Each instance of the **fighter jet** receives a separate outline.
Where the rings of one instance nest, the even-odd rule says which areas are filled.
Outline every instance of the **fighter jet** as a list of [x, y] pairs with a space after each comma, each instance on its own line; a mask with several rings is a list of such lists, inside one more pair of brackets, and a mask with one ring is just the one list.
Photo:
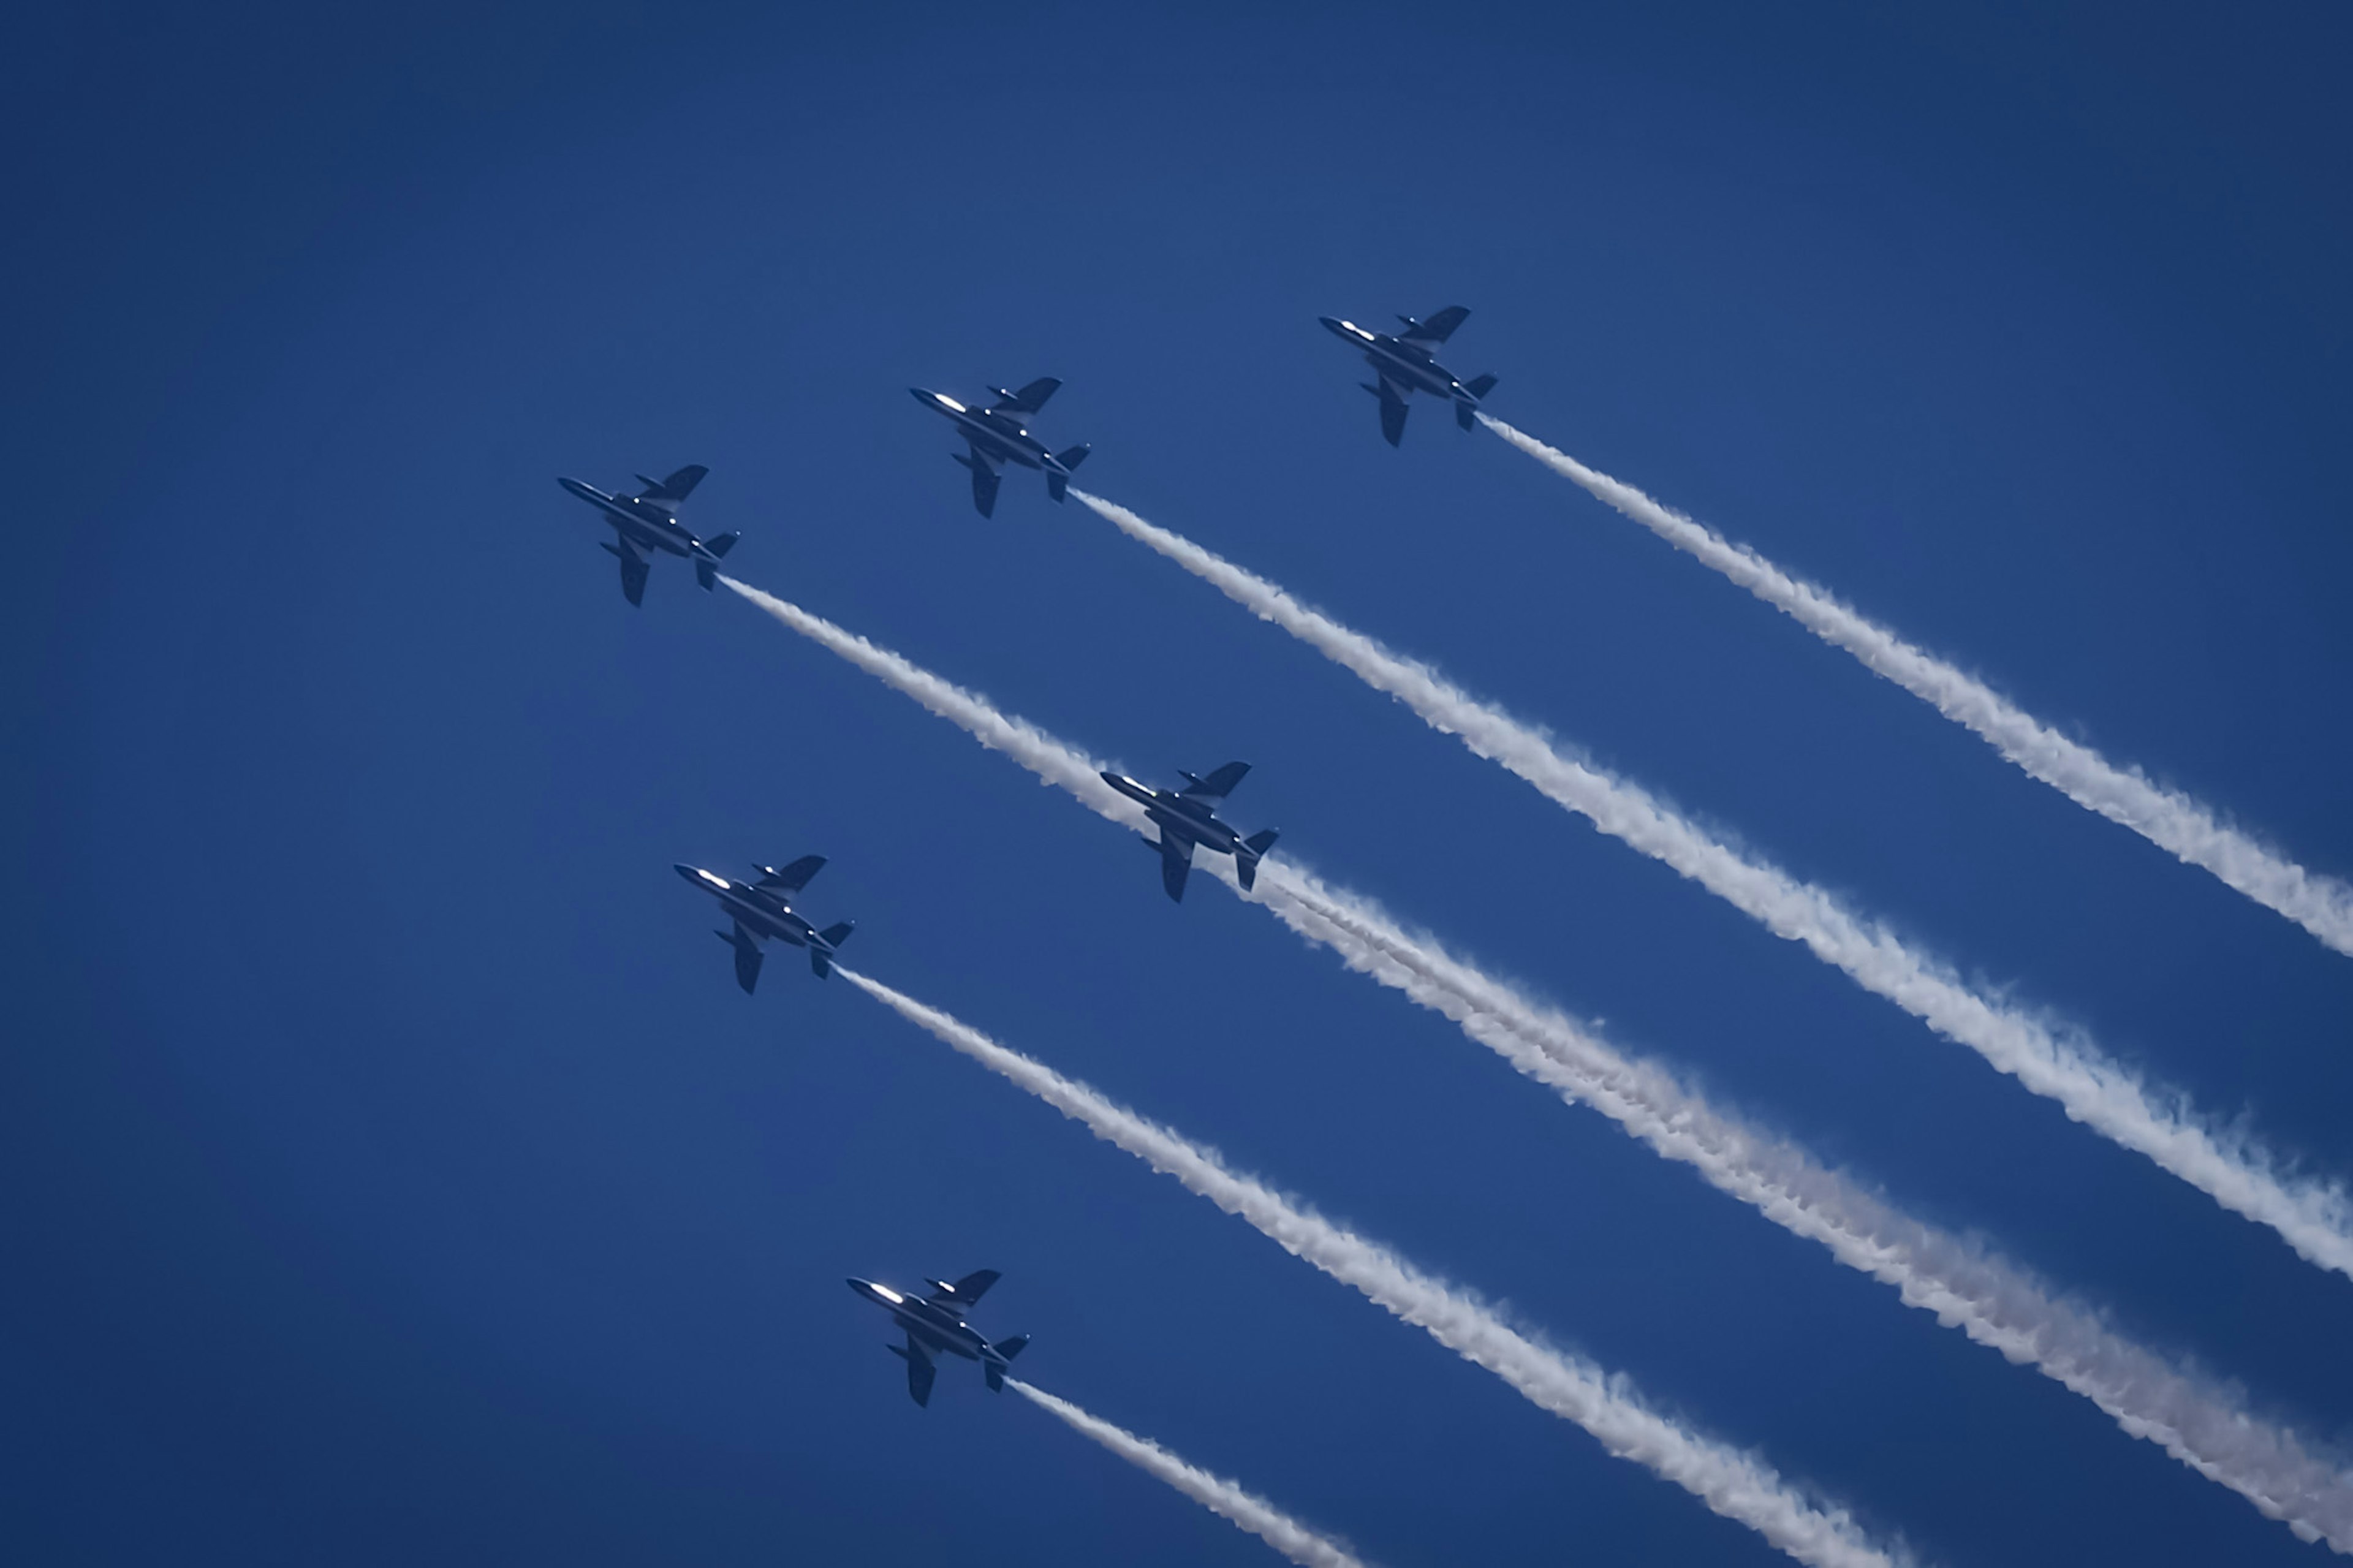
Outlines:
[[1235, 857], [1239, 880], [1246, 891], [1253, 886], [1258, 864], [1276, 842], [1279, 833], [1270, 828], [1246, 838], [1214, 816], [1214, 807], [1236, 787], [1250, 768], [1245, 762], [1229, 762], [1205, 778], [1179, 770], [1187, 786], [1177, 791], [1159, 791], [1119, 773], [1105, 772], [1100, 775], [1113, 788], [1143, 805], [1160, 834], [1156, 846], [1161, 858], [1164, 886], [1172, 900], [1181, 901], [1195, 846]]
[[1468, 309], [1453, 305], [1423, 321], [1400, 316], [1404, 330], [1394, 335], [1377, 332], [1336, 318], [1318, 318], [1327, 329], [1361, 352], [1377, 374], [1378, 383], [1364, 384], [1379, 401], [1382, 433], [1393, 447], [1400, 443], [1408, 410], [1405, 395], [1415, 390], [1452, 402], [1459, 426], [1467, 431], [1473, 428], [1473, 416], [1484, 396], [1491, 392], [1498, 378], [1487, 374], [1464, 384], [1434, 360], [1433, 353], [1468, 317]]
[[1060, 503], [1064, 498], [1073, 471], [1092, 449], [1085, 443], [1054, 454], [1028, 432], [1027, 425], [1062, 383], [1049, 376], [1033, 381], [1016, 392], [993, 388], [995, 400], [986, 409], [975, 408], [944, 394], [920, 388], [909, 389], [918, 403], [951, 420], [967, 443], [969, 456], [951, 456], [971, 471], [974, 502], [983, 517], [991, 517], [1004, 467], [1008, 462], [1044, 472], [1050, 498]]
[[935, 1357], [944, 1352], [979, 1362], [988, 1389], [999, 1392], [1009, 1363], [1029, 1342], [1024, 1334], [994, 1344], [968, 1326], [963, 1316], [1000, 1277], [997, 1271], [983, 1269], [952, 1283], [929, 1279], [929, 1293], [921, 1299], [872, 1281], [851, 1278], [847, 1282], [859, 1296], [885, 1308], [905, 1333], [905, 1345], [886, 1347], [907, 1363], [909, 1394], [919, 1406], [926, 1405], [936, 1376]]
[[699, 583], [706, 591], [713, 589], [719, 563], [741, 536], [733, 531], [703, 542], [686, 530], [678, 521], [679, 508], [708, 470], [702, 465], [690, 465], [659, 481], [641, 474], [637, 477], [644, 488], [633, 496], [608, 494], [579, 479], [560, 477], [557, 482], [566, 491], [598, 507], [617, 535], [617, 542], [600, 545], [619, 560], [623, 593], [632, 605], [641, 605], [652, 552], [662, 552], [693, 560]]
[[733, 920], [733, 930], [715, 932], [733, 949], [735, 973], [740, 987], [748, 994], [754, 992], [764, 958], [760, 942], [771, 938], [807, 949], [813, 972], [821, 979], [828, 974], [839, 946], [852, 933], [855, 922], [842, 921], [819, 931], [791, 909], [790, 899], [827, 863], [824, 857], [807, 856], [782, 868], [755, 867], [759, 879], [751, 883], [738, 882], [708, 870], [679, 863], [673, 868], [691, 884], [714, 896]]

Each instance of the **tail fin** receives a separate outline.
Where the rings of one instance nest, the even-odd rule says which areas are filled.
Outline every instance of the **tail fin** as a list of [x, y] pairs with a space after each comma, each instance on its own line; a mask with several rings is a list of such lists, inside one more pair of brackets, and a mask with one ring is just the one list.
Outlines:
[[695, 566], [699, 584], [706, 591], [714, 589], [717, 574], [715, 560], [725, 555], [741, 537], [740, 531], [730, 531], [702, 542], [707, 555], [697, 555]]
[[1050, 499], [1057, 502], [1064, 500], [1067, 493], [1070, 470], [1076, 468], [1092, 449], [1088, 444], [1081, 444], [1055, 456], [1055, 460], [1060, 467], [1060, 472], [1050, 468], [1047, 472], [1046, 480]]
[[1455, 404], [1455, 414], [1459, 426], [1466, 432], [1475, 428], [1475, 416], [1479, 400], [1482, 399], [1493, 389], [1497, 377], [1488, 374], [1463, 384], [1463, 390], [1470, 394], [1470, 400], [1458, 399]]
[[820, 979], [830, 973], [830, 952], [839, 946], [854, 931], [854, 921], [842, 921], [817, 933], [824, 947], [812, 945], [809, 950], [812, 972]]
[[1280, 837], [1277, 830], [1268, 828], [1244, 840], [1241, 846], [1242, 853], [1236, 856], [1237, 878], [1245, 892], [1252, 889], [1259, 862], [1270, 851]]
[[996, 1343], [995, 1347], [1008, 1363], [1011, 1362], [1029, 1342], [1029, 1336], [1025, 1334], [1014, 1336]]

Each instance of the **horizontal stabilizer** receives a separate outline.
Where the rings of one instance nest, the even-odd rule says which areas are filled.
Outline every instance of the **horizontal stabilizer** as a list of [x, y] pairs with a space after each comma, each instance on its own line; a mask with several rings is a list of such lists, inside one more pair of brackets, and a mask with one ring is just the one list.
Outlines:
[[740, 531], [731, 531], [704, 542], [706, 548], [713, 557], [724, 557], [742, 536]]
[[1014, 1336], [996, 1343], [995, 1347], [1006, 1362], [1011, 1362], [1029, 1343], [1029, 1336], [1025, 1334]]

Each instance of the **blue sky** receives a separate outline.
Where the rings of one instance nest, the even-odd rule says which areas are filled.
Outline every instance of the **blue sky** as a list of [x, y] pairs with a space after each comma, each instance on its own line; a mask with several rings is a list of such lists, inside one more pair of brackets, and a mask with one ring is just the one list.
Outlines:
[[1271, 1560], [1258, 1545], [1034, 1412], [944, 1377], [927, 1412], [840, 1279], [1005, 1271], [978, 1321], [1036, 1336], [1022, 1368], [1041, 1383], [1401, 1564], [1779, 1561], [1759, 1542], [836, 984], [782, 964], [746, 999], [676, 862], [832, 857], [806, 900], [819, 919], [856, 918], [860, 967], [1216, 1145], [1242, 1165], [1398, 1246], [1947, 1563], [2316, 1562], [2322, 1553], [2086, 1405], [1904, 1308], [1394, 997], [1205, 888], [1180, 909], [1148, 858], [1025, 773], [724, 595], [659, 564], [641, 611], [623, 605], [594, 521], [556, 475], [710, 466], [691, 521], [740, 530], [747, 579], [873, 637], [1135, 772], [1257, 766], [1230, 814], [1887, 1191], [1986, 1236], [2146, 1340], [2244, 1382], [2264, 1410], [2353, 1439], [2353, 1291], [1690, 885], [1568, 816], [1025, 475], [973, 513], [945, 430], [904, 397], [1065, 378], [1043, 429], [1092, 444], [1089, 487], [1231, 555], [1894, 922], [2316, 1168], [2353, 1173], [2353, 966], [2274, 916], [2016, 773], [1948, 723], [1492, 438], [1421, 408], [1399, 451], [1315, 319], [1472, 306], [1449, 357], [1504, 417], [1763, 550], [2274, 838], [2306, 866], [2353, 875], [2345, 23], [2315, 8], [1972, 7], [1934, 20], [1872, 7], [870, 8], [498, 6], [333, 18], [117, 5], [19, 24], [24, 78], [6, 109], [18, 506], [0, 697], [11, 763], [5, 961], [16, 1023], [0, 1057], [5, 1531], [26, 1562]]

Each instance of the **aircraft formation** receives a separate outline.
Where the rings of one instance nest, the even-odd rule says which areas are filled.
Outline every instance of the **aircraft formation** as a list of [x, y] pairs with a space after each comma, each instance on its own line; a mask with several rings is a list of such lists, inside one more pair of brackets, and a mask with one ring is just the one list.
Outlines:
[[[1017, 389], [991, 388], [991, 402], [979, 406], [924, 387], [909, 388], [917, 404], [949, 420], [967, 448], [951, 458], [970, 471], [973, 505], [984, 518], [992, 518], [1007, 466], [1042, 472], [1050, 499], [1060, 503], [1092, 447], [1083, 442], [1055, 452], [1029, 426], [1063, 383], [1041, 376]], [[792, 901], [828, 861], [810, 854], [780, 867], [756, 866], [749, 882], [681, 862], [673, 868], [681, 879], [716, 900], [731, 925], [714, 933], [732, 949], [736, 983], [746, 994], [754, 994], [769, 942], [804, 949], [815, 976], [825, 979], [855, 922], [845, 921], [819, 929], [795, 910]], [[742, 536], [735, 531], [701, 539], [680, 521], [684, 505], [709, 469], [690, 464], [659, 479], [639, 473], [635, 493], [609, 493], [575, 477], [557, 479], [563, 490], [596, 507], [617, 537], [599, 546], [618, 559], [624, 597], [641, 606], [654, 554], [670, 554], [692, 563], [700, 586], [713, 589], [721, 563]], [[1159, 836], [1149, 843], [1160, 860], [1164, 891], [1181, 903], [1196, 848], [1230, 858], [1245, 891], [1280, 836], [1273, 828], [1245, 835], [1215, 815], [1251, 766], [1233, 760], [1203, 775], [1179, 769], [1180, 789], [1159, 789], [1114, 772], [1102, 773], [1103, 782], [1140, 805]], [[952, 1283], [932, 1280], [922, 1297], [853, 1277], [848, 1284], [862, 1298], [890, 1311], [905, 1342], [888, 1347], [906, 1363], [909, 1393], [918, 1405], [928, 1405], [942, 1353], [977, 1361], [988, 1389], [1001, 1389], [1006, 1367], [1029, 1341], [1021, 1335], [993, 1344], [967, 1324], [963, 1315], [1000, 1277], [986, 1269]], [[1382, 434], [1393, 447], [1402, 437], [1409, 392], [1450, 400], [1464, 431], [1496, 379], [1489, 374], [1461, 383], [1432, 356], [1470, 314], [1454, 305], [1423, 320], [1402, 316], [1399, 334], [1380, 334], [1329, 316], [1322, 324], [1361, 351], [1376, 374]]]
[[[1235, 760], [1166, 789], [1112, 770], [893, 653], [730, 577], [731, 589], [1108, 816], [1123, 800], [1160, 862], [1165, 896], [1181, 904], [1198, 850], [1229, 861], [1233, 884], [1308, 941], [1449, 1019], [1527, 1075], [1605, 1114], [1661, 1154], [1708, 1172], [1710, 1184], [1936, 1313], [1939, 1321], [2087, 1398], [2120, 1425], [2311, 1539], [2353, 1553], [2353, 1479], [2222, 1387], [2123, 1337], [1977, 1243], [1949, 1237], [1599, 1040], [1345, 894], [1281, 864], [1260, 883], [1277, 831], [1245, 832], [1219, 816], [1251, 766]], [[1239, 567], [1098, 496], [1079, 492], [1081, 504], [1313, 647], [1609, 835], [1625, 839], [1847, 973], [2069, 1110], [2069, 1115], [2276, 1231], [2308, 1260], [2353, 1276], [2353, 1238], [2298, 1210], [2299, 1192], [2222, 1150], [2207, 1161], [2194, 1137], [2143, 1137], [2169, 1128], [2078, 1042], [2044, 1050], [2029, 1076], [2004, 1053], [2048, 1026], [1969, 989], [1820, 891], [1688, 825], [1631, 782], [1562, 760], [1548, 739]], [[1642, 1462], [1802, 1562], [1891, 1568], [1901, 1558], [1749, 1458], [1654, 1416], [1592, 1368], [1556, 1358], [1446, 1286], [1364, 1242], [1323, 1222], [1219, 1165], [1216, 1155], [869, 977], [845, 968], [842, 979], [1202, 1196], [1602, 1440], [1610, 1452]], [[1470, 314], [1452, 305], [1384, 333], [1334, 316], [1318, 320], [1370, 366], [1382, 439], [1399, 446], [1415, 393], [1450, 405], [1461, 431], [1486, 427], [1989, 738], [2041, 731], [1992, 697], [1949, 710], [1946, 669], [1746, 550], [1484, 413], [1495, 376], [1460, 378], [1436, 357]], [[991, 1342], [967, 1318], [999, 1275], [986, 1269], [913, 1292], [852, 1277], [851, 1290], [890, 1315], [912, 1400], [928, 1405], [943, 1355], [976, 1362], [990, 1392], [1014, 1389], [1273, 1543], [1301, 1533], [1269, 1507], [1008, 1374], [1028, 1335]], [[977, 405], [919, 387], [913, 398], [956, 426], [976, 510], [992, 518], [1008, 466], [1041, 473], [1050, 500], [1066, 500], [1088, 445], [1052, 449], [1031, 427], [1062, 383], [1044, 376]], [[813, 854], [741, 879], [690, 864], [674, 869], [723, 910], [738, 987], [754, 993], [766, 943], [801, 948], [818, 979], [833, 973], [852, 922], [818, 927], [794, 905], [826, 859]], [[614, 530], [625, 598], [640, 605], [654, 553], [684, 557], [709, 591], [739, 534], [698, 538], [679, 515], [707, 470], [690, 465], [625, 496], [561, 479]], [[2262, 884], [2250, 893], [2353, 953], [2353, 895], [2339, 925]], [[2086, 801], [2069, 781], [2102, 761], [2078, 746], [2065, 781], [2018, 764], [2162, 845], [2179, 836], [2163, 811], [2144, 823]], [[1293, 1561], [1354, 1562], [1324, 1542]], [[1668, 838], [1638, 838], [1624, 823], [1666, 823]], [[2172, 817], [2195, 816], [2196, 802], [2167, 797]], [[1803, 932], [1782, 929], [1791, 908], [1807, 910]]]

